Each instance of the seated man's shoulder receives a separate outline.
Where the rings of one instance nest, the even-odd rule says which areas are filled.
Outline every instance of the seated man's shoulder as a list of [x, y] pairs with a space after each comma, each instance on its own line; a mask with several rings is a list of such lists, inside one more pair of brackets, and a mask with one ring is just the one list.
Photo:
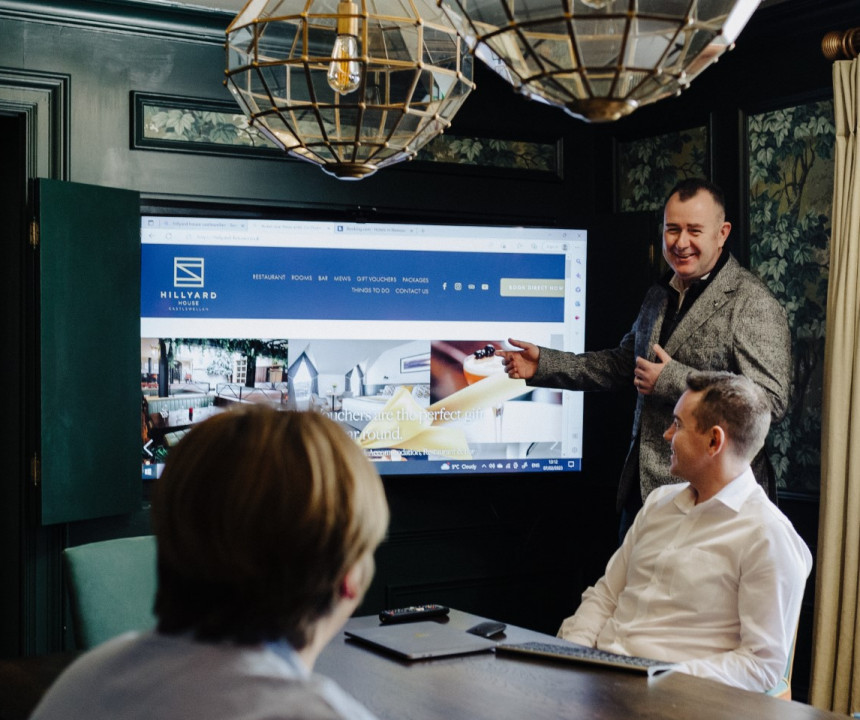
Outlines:
[[[812, 559], [811, 554], [806, 543], [799, 534], [791, 521], [771, 500], [762, 493], [746, 503], [744, 509], [747, 514], [755, 519], [755, 523], [751, 526], [753, 533], [775, 552], [784, 552], [790, 548], [807, 568], [807, 572], [811, 569]], [[752, 551], [761, 544], [752, 542], [748, 548]]]
[[794, 532], [793, 525], [786, 515], [779, 508], [766, 494], [763, 488], [759, 486], [752, 495], [748, 498], [744, 504], [744, 508], [746, 512], [761, 517], [762, 521], [767, 524], [772, 524], [777, 527], [782, 527], [790, 529]]

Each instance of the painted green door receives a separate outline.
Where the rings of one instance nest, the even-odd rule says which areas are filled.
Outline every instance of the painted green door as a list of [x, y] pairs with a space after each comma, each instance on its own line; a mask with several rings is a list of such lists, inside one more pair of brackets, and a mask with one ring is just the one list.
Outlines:
[[39, 294], [40, 392], [42, 524], [52, 524], [132, 512], [141, 503], [140, 456], [140, 341], [139, 337], [140, 275], [139, 197], [137, 192], [40, 179], [37, 188], [39, 233], [38, 262]]

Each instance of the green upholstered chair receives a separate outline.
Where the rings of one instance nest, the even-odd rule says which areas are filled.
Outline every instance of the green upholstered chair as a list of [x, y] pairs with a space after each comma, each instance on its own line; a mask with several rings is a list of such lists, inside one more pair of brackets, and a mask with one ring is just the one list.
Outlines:
[[767, 691], [767, 694], [778, 699], [792, 700], [791, 687], [791, 681], [794, 657], [796, 645], [797, 633], [795, 629], [795, 634], [789, 654], [786, 666], [783, 675], [778, 682], [776, 686]]
[[156, 621], [153, 611], [156, 583], [156, 541], [154, 535], [116, 539], [67, 548], [62, 555], [67, 581], [75, 642], [80, 649], [88, 649], [110, 638], [129, 630], [143, 630], [154, 626]]

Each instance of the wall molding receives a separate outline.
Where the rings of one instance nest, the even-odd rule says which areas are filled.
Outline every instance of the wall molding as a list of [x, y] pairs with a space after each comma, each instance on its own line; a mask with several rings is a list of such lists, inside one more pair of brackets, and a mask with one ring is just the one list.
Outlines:
[[166, 3], [144, 2], [133, 0], [46, 0], [42, 2], [31, 0], [0, 0], [0, 18], [59, 25], [121, 32], [205, 44], [224, 45], [226, 28], [234, 16], [232, 13]]
[[69, 178], [70, 114], [70, 95], [71, 79], [69, 75], [0, 67], [0, 110], [11, 113], [22, 113], [26, 116], [27, 136], [27, 178], [43, 177], [63, 180]]
[[[59, 650], [62, 646], [62, 597], [63, 582], [60, 554], [63, 544], [63, 529], [59, 527], [45, 527], [40, 524], [41, 496], [28, 480], [16, 515], [21, 523], [21, 568], [19, 576], [13, 579], [20, 602], [23, 628], [20, 632], [21, 650], [26, 654], [36, 654]], [[19, 70], [0, 67], [0, 113], [22, 117], [24, 122], [24, 167], [20, 175], [22, 182], [39, 177], [66, 180], [69, 175], [69, 139], [70, 79], [68, 75]], [[25, 448], [24, 463], [34, 452], [38, 423], [34, 408], [24, 401], [23, 420], [15, 430], [20, 446]], [[35, 372], [38, 362], [35, 348], [27, 338], [24, 344], [26, 374]], [[25, 189], [28, 205], [32, 205], [31, 182]], [[38, 380], [30, 374], [24, 384], [38, 386]], [[26, 326], [34, 320], [28, 316], [33, 309], [24, 307]], [[24, 232], [13, 233], [12, 237], [19, 241]], [[23, 333], [28, 339], [31, 328], [27, 327]], [[23, 292], [31, 292], [33, 288], [24, 285]], [[27, 264], [35, 262], [27, 252]], [[7, 480], [25, 482], [23, 477]], [[16, 250], [6, 252], [14, 256]]]

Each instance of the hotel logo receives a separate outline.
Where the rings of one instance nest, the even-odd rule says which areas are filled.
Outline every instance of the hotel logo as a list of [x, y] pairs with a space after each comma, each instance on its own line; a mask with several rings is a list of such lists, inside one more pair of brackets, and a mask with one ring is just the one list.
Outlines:
[[200, 257], [174, 257], [174, 287], [185, 288], [204, 288], [204, 258]]

